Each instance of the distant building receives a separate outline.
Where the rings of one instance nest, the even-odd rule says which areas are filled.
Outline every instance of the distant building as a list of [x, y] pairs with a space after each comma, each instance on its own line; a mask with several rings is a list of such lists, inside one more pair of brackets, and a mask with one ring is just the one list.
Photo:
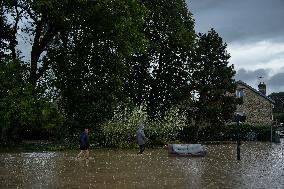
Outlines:
[[241, 96], [243, 102], [242, 104], [237, 106], [237, 108], [236, 112], [242, 112], [246, 114], [246, 123], [257, 126], [258, 125], [269, 125], [273, 124], [273, 104], [275, 103], [273, 100], [266, 96], [266, 86], [264, 82], [260, 82], [258, 86], [258, 90], [255, 89], [250, 86], [242, 81], [237, 81], [237, 93], [236, 91], [237, 96]]

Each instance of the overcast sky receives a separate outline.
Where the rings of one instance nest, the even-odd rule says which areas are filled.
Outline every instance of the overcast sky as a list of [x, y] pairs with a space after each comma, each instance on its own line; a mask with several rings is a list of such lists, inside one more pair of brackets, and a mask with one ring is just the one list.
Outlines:
[[242, 80], [256, 89], [259, 82], [258, 77], [263, 77], [262, 81], [264, 81], [267, 85], [267, 93], [284, 91], [284, 4], [284, 0], [186, 0], [188, 5], [189, 11], [192, 13], [195, 20], [195, 28], [197, 32], [205, 33], [211, 29], [209, 28], [214, 28], [228, 45], [228, 52], [231, 54], [230, 63], [234, 65], [237, 72], [236, 76], [236, 80]]

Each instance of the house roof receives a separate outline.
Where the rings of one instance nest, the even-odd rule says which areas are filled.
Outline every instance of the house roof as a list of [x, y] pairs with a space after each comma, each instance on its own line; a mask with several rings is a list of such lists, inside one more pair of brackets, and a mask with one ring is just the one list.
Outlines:
[[248, 88], [257, 94], [261, 96], [272, 103], [272, 104], [276, 104], [274, 103], [276, 102], [267, 96], [263, 94], [249, 85], [244, 82], [240, 80], [236, 82], [238, 83], [236, 84], [240, 84]]

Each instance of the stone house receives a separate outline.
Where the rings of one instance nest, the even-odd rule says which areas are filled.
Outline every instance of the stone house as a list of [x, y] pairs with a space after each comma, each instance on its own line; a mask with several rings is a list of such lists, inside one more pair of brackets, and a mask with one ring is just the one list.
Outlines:
[[264, 82], [260, 82], [258, 86], [258, 90], [255, 89], [250, 86], [242, 81], [237, 81], [237, 89], [236, 93], [237, 97], [242, 96], [242, 104], [237, 106], [236, 114], [237, 113], [245, 113], [246, 117], [246, 121], [244, 121], [248, 124], [258, 126], [256, 125], [268, 126], [273, 124], [273, 106], [274, 102], [273, 100], [266, 96], [266, 86]]

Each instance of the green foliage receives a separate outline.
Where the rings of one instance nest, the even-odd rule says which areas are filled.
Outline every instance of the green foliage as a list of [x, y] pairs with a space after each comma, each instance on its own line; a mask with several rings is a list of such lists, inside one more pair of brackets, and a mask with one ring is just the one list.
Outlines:
[[47, 129], [51, 130], [55, 130], [54, 132], [61, 128], [63, 125], [64, 121], [65, 121], [63, 116], [58, 110], [53, 103], [51, 103], [45, 102], [44, 106], [41, 108], [41, 112], [40, 119], [41, 127]]
[[[9, 124], [10, 120], [16, 119], [25, 120], [29, 119], [28, 113], [27, 111], [30, 111], [30, 102], [34, 100], [30, 96], [30, 89], [28, 85], [26, 85], [25, 80], [26, 70], [24, 66], [18, 61], [2, 60], [0, 66], [0, 81], [1, 89], [0, 96], [1, 104], [0, 102], [1, 108], [1, 116], [3, 120]], [[23, 109], [26, 110], [25, 112], [20, 111]]]
[[[65, 124], [68, 132], [73, 133], [82, 127], [89, 125], [95, 126], [111, 118], [114, 108], [121, 97], [121, 88], [125, 75], [128, 71], [128, 66], [125, 59], [132, 54], [146, 49], [148, 44], [147, 40], [141, 32], [146, 12], [145, 7], [138, 1], [105, 0], [91, 1], [57, 1], [53, 0], [43, 1], [17, 0], [15, 1], [9, 0], [5, 5], [11, 20], [12, 26], [15, 30], [14, 41], [17, 33], [24, 33], [32, 38], [32, 51], [24, 82], [26, 97], [19, 95], [22, 99], [13, 110], [10, 115], [16, 115], [20, 118], [14, 119], [19, 124], [39, 125], [45, 128], [61, 127], [63, 118], [60, 114], [56, 114], [57, 110], [47, 102], [46, 97], [53, 97], [55, 102], [68, 120]], [[29, 21], [28, 28], [22, 27], [17, 22], [22, 19]], [[16, 86], [15, 90], [23, 91], [23, 87]], [[1, 17], [1, 27], [5, 22], [5, 17]], [[4, 14], [2, 10], [4, 6], [1, 1], [1, 16]], [[32, 85], [27, 85], [27, 81]], [[9, 104], [5, 108], [9, 109]], [[11, 120], [8, 115], [7, 120]]]
[[268, 96], [270, 98], [275, 101], [273, 112], [274, 118], [276, 120], [277, 120], [279, 124], [279, 122], [284, 123], [284, 92], [281, 92], [277, 93], [273, 93]]
[[172, 109], [167, 112], [163, 120], [158, 119], [150, 120], [147, 114], [145, 106], [140, 106], [133, 109], [128, 109], [126, 108], [117, 110], [112, 120], [103, 125], [102, 130], [105, 137], [105, 141], [104, 145], [114, 147], [120, 147], [124, 148], [137, 146], [136, 142], [136, 138], [135, 134], [139, 123], [145, 123], [145, 134], [148, 139], [146, 144], [149, 146], [154, 146], [166, 144], [171, 141], [176, 140], [177, 135], [180, 130], [184, 127], [186, 121], [186, 117], [184, 114], [180, 113], [178, 109]]
[[[271, 133], [271, 127], [269, 126], [254, 126], [246, 124], [241, 124], [238, 126], [235, 124], [230, 124], [228, 125], [221, 125], [218, 127], [214, 126], [208, 127], [198, 128], [198, 131], [196, 130], [197, 128], [191, 127], [187, 127], [182, 130], [179, 134], [179, 138], [178, 139], [185, 142], [192, 142], [192, 139], [194, 139], [194, 135], [197, 131], [198, 133], [198, 141], [236, 141], [238, 137], [239, 132], [239, 136], [242, 141], [270, 141]], [[273, 135], [275, 134], [276, 128], [273, 128]]]
[[46, 128], [52, 130], [61, 126], [62, 126], [64, 120], [61, 114], [60, 115], [54, 105], [46, 99], [39, 96], [32, 95], [33, 88], [27, 81], [27, 67], [23, 64], [18, 61], [12, 61], [6, 60], [1, 62], [0, 67], [0, 114], [2, 133], [2, 139], [7, 138], [4, 140], [16, 139], [20, 139], [19, 134], [20, 130], [30, 130], [34, 128]]
[[139, 107], [135, 107], [134, 109], [130, 109], [127, 107], [118, 107], [114, 114], [114, 117], [109, 121], [102, 126], [102, 132], [105, 137], [104, 141], [104, 145], [106, 146], [115, 147], [133, 147], [136, 143], [136, 138], [135, 134], [139, 123], [145, 123], [145, 122], [147, 118], [147, 114], [145, 108], [146, 107], [141, 106]]
[[11, 25], [9, 25], [7, 21], [8, 21], [7, 17], [5, 14], [5, 2], [1, 1], [0, 2], [0, 38], [0, 59], [7, 57], [9, 53], [9, 47], [13, 37], [13, 31], [11, 27]]
[[[271, 131], [271, 127], [266, 125], [255, 125], [253, 126], [245, 124], [240, 124], [238, 127], [236, 124], [232, 124], [219, 128], [218, 130], [210, 129], [210, 128], [205, 131], [203, 136], [205, 141], [206, 140], [211, 140], [232, 141], [236, 141], [238, 138], [238, 134], [242, 141], [252, 141], [250, 140], [257, 141], [270, 141]], [[275, 133], [275, 128], [273, 128], [273, 133]]]
[[[77, 146], [79, 131], [86, 126], [92, 130], [90, 137], [99, 145], [125, 147], [136, 145], [134, 135], [138, 122], [145, 122], [150, 145], [163, 144], [176, 139], [177, 133], [185, 127], [186, 117], [188, 123], [199, 125], [205, 123], [217, 126], [225, 123], [235, 109], [233, 97], [226, 95], [235, 91], [233, 79], [234, 71], [232, 66], [228, 66], [229, 55], [226, 50], [226, 45], [214, 30], [197, 38], [194, 29], [194, 21], [184, 0], [169, 1], [165, 0], [156, 1], [148, 0], [141, 1], [135, 0], [101, 0], [91, 1], [85, 0], [63, 1], [51, 0], [7, 0], [1, 1], [0, 14], [0, 54], [0, 109], [2, 132], [2, 136], [10, 137], [15, 133], [38, 129], [47, 130], [53, 133], [71, 148]], [[17, 41], [23, 33], [31, 39], [30, 62], [18, 61]], [[28, 22], [27, 27], [20, 23], [25, 20]], [[185, 117], [183, 110], [187, 111]], [[199, 95], [199, 100], [194, 99]]]
[[157, 1], [147, 0], [142, 2], [148, 10], [149, 10], [144, 25], [143, 32], [149, 41], [149, 46], [146, 52], [134, 54], [129, 60], [131, 70], [125, 82], [125, 93], [138, 105], [146, 103], [148, 108], [148, 114], [152, 117], [161, 118], [165, 116], [165, 112], [173, 106], [178, 104], [187, 96], [188, 88], [187, 82], [188, 80], [188, 62], [191, 51], [193, 47], [195, 34], [194, 29], [194, 22], [190, 12], [188, 10], [184, 0], [179, 0], [173, 1], [163, 0]]
[[58, 36], [58, 40], [53, 44], [53, 48], [49, 55], [54, 61], [52, 65], [52, 69], [56, 78], [54, 83], [59, 92], [58, 96], [60, 106], [64, 113], [66, 118], [71, 122], [80, 122], [81, 126], [93, 124], [95, 126], [104, 122], [112, 117], [113, 111], [119, 101], [123, 100], [122, 93], [122, 86], [125, 75], [128, 71], [128, 67], [126, 63], [126, 58], [133, 53], [142, 50], [147, 46], [147, 42], [144, 37], [140, 32], [143, 22], [142, 23], [145, 10], [143, 6], [136, 1], [109, 1], [102, 0], [100, 1], [88, 2], [86, 6], [79, 7], [81, 11], [77, 14], [70, 18], [72, 27], [70, 31], [63, 32]]
[[235, 73], [233, 65], [229, 65], [228, 59], [229, 61], [230, 56], [227, 52], [226, 47], [227, 45], [223, 43], [222, 39], [214, 29], [213, 29], [206, 34], [199, 34], [197, 41], [191, 66], [191, 73], [190, 84], [192, 88], [192, 95], [195, 100], [194, 105], [196, 108], [192, 113], [195, 117], [196, 123], [205, 122], [217, 126], [223, 124], [231, 118], [236, 108], [235, 100], [234, 96], [229, 94], [234, 94], [236, 87], [233, 77]]
[[147, 126], [145, 130], [146, 133], [149, 139], [149, 145], [155, 146], [156, 145], [161, 145], [168, 144], [169, 142], [177, 140], [178, 133], [185, 127], [187, 118], [186, 117], [185, 113], [181, 112], [178, 108], [171, 108], [166, 112], [165, 116], [162, 120], [160, 119], [154, 119], [148, 122]]
[[[43, 76], [47, 73], [50, 68], [51, 64], [54, 60], [54, 57], [50, 56], [50, 52], [53, 48], [53, 43], [57, 42], [58, 36], [62, 33], [71, 32], [73, 27], [73, 18], [83, 13], [93, 1], [73, 0], [74, 1], [64, 0], [60, 1], [54, 0], [41, 0], [37, 1], [33, 0], [7, 0], [3, 6], [7, 12], [11, 24], [12, 32], [12, 37], [9, 49], [12, 51], [13, 59], [19, 59], [22, 57], [16, 56], [16, 47], [18, 38], [29, 36], [32, 48], [31, 47], [29, 66], [29, 82], [33, 87], [35, 89], [38, 83], [44, 80]], [[29, 24], [21, 24], [21, 22], [26, 22]], [[79, 19], [75, 18], [76, 22]]]

